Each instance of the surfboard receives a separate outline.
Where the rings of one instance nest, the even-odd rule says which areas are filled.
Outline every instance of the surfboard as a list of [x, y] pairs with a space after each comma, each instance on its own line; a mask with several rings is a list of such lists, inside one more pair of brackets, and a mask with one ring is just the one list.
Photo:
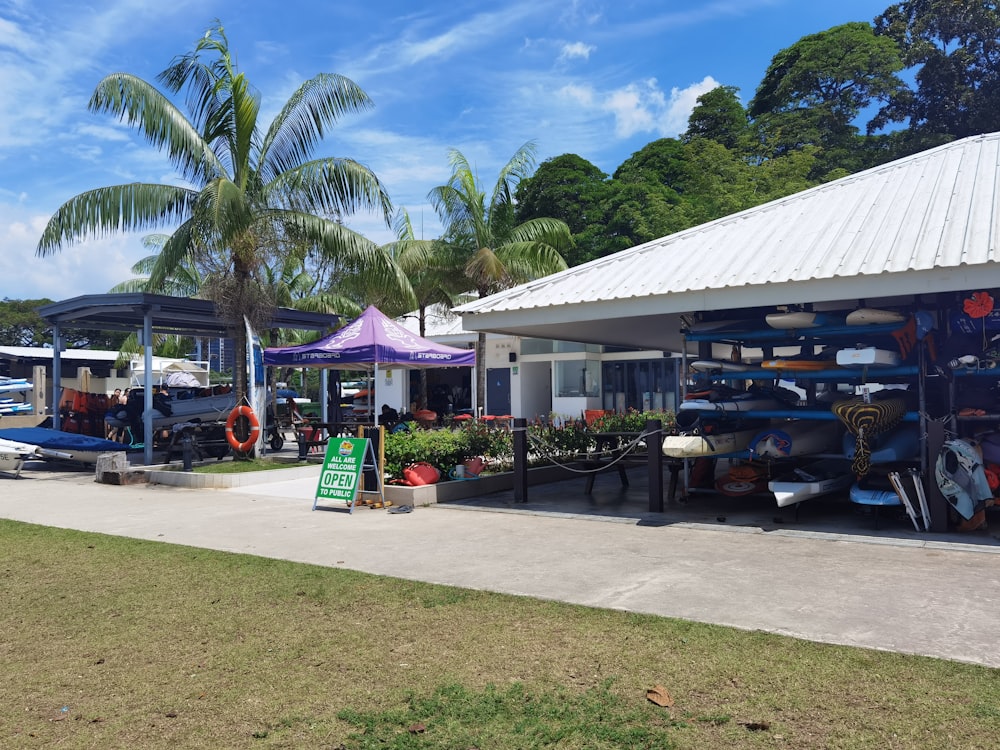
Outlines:
[[779, 329], [796, 329], [811, 328], [830, 325], [837, 325], [843, 322], [843, 318], [834, 314], [819, 312], [797, 311], [767, 314], [764, 321], [772, 328]]
[[870, 308], [861, 308], [848, 314], [845, 321], [847, 325], [871, 325], [897, 323], [902, 323], [906, 321], [908, 316], [904, 314], [893, 311]]
[[725, 319], [727, 320], [707, 321], [702, 321], [691, 324], [686, 331], [690, 333], [708, 333], [716, 331], [724, 331], [743, 332], [758, 329], [761, 324], [761, 320], [735, 319]]
[[768, 483], [768, 488], [774, 495], [778, 507], [787, 507], [811, 498], [830, 494], [847, 489], [855, 480], [848, 463], [832, 459], [819, 461], [793, 470], [776, 478]]
[[850, 501], [857, 504], [882, 507], [901, 506], [902, 501], [887, 477], [873, 475], [852, 484], [849, 494]]
[[892, 367], [900, 365], [901, 359], [899, 352], [891, 350], [881, 349], [874, 347], [843, 348], [836, 353], [836, 364], [845, 367]]
[[665, 456], [673, 458], [691, 458], [732, 453], [745, 450], [756, 433], [756, 429], [737, 431], [706, 435], [681, 435], [665, 437], [662, 446], [662, 451]]
[[751, 442], [749, 449], [753, 457], [768, 458], [785, 458], [834, 451], [839, 445], [842, 426], [832, 421], [819, 422], [804, 420], [793, 420], [773, 425], [759, 432]]

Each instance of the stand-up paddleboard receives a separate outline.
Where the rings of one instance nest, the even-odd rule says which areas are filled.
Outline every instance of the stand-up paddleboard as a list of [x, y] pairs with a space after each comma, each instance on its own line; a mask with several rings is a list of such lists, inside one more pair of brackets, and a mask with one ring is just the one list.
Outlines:
[[893, 367], [901, 364], [902, 359], [898, 351], [889, 350], [872, 347], [843, 348], [836, 353], [836, 364], [845, 367]]
[[678, 406], [678, 411], [721, 412], [734, 417], [738, 413], [756, 410], [771, 410], [785, 407], [789, 404], [771, 396], [748, 391], [722, 400], [696, 399], [686, 399]]
[[690, 363], [689, 367], [691, 371], [702, 373], [744, 372], [751, 368], [747, 365], [742, 363], [723, 360], [697, 360]]
[[833, 370], [840, 369], [836, 361], [829, 359], [807, 359], [785, 358], [763, 360], [759, 366], [764, 369], [771, 369], [787, 371], [819, 371], [831, 369]]
[[869, 475], [862, 480], [853, 484], [850, 489], [849, 496], [851, 502], [862, 505], [883, 507], [902, 506], [902, 501], [887, 476], [877, 475]]
[[763, 458], [783, 458], [835, 451], [839, 448], [842, 429], [840, 423], [829, 421], [820, 422], [805, 420], [793, 420], [775, 424], [757, 433], [749, 447], [752, 456]]
[[33, 388], [33, 384], [25, 379], [9, 378], [0, 376], [0, 393], [17, 393], [31, 391]]
[[745, 450], [758, 430], [754, 429], [709, 434], [666, 436], [662, 445], [662, 451], [665, 456], [673, 458], [692, 458], [733, 453]]
[[725, 319], [727, 320], [707, 321], [702, 321], [694, 323], [687, 327], [687, 332], [696, 334], [703, 333], [709, 333], [717, 331], [723, 332], [727, 331], [738, 332], [744, 332], [758, 329], [762, 326], [760, 319], [753, 320], [745, 319]]
[[787, 507], [811, 498], [846, 490], [854, 481], [854, 476], [847, 462], [831, 459], [816, 462], [793, 470], [776, 478], [768, 483], [768, 489], [774, 494], [778, 507]]
[[802, 311], [792, 311], [769, 314], [765, 316], [765, 321], [771, 328], [784, 330], [789, 329], [801, 329], [843, 324], [843, 317], [829, 313]]
[[[919, 439], [918, 430], [911, 426], [904, 426], [875, 438], [871, 447], [870, 464], [881, 464], [912, 459], [916, 457], [919, 447]], [[848, 432], [842, 437], [842, 449], [847, 459], [854, 460], [857, 442], [855, 436]]]
[[847, 325], [872, 325], [898, 323], [902, 323], [906, 321], [908, 316], [902, 313], [893, 311], [870, 308], [861, 308], [848, 314], [845, 321]]

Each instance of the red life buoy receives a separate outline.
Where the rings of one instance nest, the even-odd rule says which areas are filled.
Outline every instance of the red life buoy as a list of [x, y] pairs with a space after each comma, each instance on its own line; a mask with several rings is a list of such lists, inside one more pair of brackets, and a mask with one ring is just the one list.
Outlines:
[[[249, 453], [258, 440], [260, 429], [260, 424], [253, 410], [247, 405], [239, 405], [232, 410], [228, 417], [225, 429], [227, 441], [234, 450], [244, 453]], [[233, 429], [236, 422], [241, 416], [247, 419], [249, 426], [249, 436], [241, 443], [234, 433]]]

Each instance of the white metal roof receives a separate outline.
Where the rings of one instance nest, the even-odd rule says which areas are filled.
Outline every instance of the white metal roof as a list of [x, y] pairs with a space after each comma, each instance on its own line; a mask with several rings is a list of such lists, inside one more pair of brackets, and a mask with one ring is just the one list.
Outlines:
[[963, 139], [704, 224], [461, 306], [464, 328], [550, 338], [676, 349], [680, 313], [792, 304], [881, 298], [1000, 286], [1000, 267], [997, 263], [1000, 240], [1000, 132]]
[[[0, 358], [9, 359], [41, 359], [52, 360], [54, 350], [50, 347], [0, 346]], [[79, 349], [66, 349], [61, 354], [61, 359], [68, 360], [102, 361], [113, 362], [119, 357], [119, 353], [114, 351]]]

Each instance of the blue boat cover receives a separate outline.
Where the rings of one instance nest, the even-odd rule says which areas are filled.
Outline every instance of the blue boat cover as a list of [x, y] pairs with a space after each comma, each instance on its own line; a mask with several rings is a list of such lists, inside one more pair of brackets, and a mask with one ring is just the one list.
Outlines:
[[114, 441], [41, 427], [0, 428], [0, 438], [26, 443], [53, 450], [108, 451], [122, 451], [126, 449], [125, 445]]

